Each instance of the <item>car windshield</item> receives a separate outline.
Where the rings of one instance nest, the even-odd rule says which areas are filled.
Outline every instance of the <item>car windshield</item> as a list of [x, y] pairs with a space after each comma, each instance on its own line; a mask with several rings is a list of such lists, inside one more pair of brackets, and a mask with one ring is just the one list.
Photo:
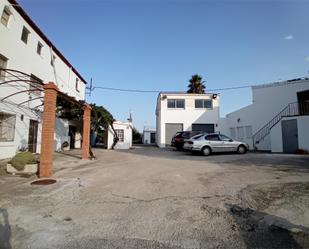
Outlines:
[[192, 139], [196, 140], [204, 136], [204, 134], [199, 134], [194, 136], [190, 139]]

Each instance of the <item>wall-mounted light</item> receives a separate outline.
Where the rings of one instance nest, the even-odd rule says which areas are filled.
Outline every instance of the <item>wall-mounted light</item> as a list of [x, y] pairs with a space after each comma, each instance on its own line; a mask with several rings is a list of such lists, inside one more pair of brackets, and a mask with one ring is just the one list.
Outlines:
[[218, 95], [219, 94], [213, 94], [212, 97], [214, 99], [216, 99]]
[[22, 113], [20, 117], [21, 121], [25, 120], [24, 119], [24, 115]]
[[241, 120], [239, 117], [237, 120], [238, 124]]

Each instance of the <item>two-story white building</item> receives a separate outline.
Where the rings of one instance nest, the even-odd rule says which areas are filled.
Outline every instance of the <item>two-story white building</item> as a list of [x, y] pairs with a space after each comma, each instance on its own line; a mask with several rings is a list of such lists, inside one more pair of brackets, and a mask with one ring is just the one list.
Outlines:
[[170, 145], [172, 138], [178, 131], [205, 131], [210, 133], [219, 131], [219, 95], [211, 93], [201, 94], [193, 94], [181, 92], [162, 92], [158, 95], [156, 107], [156, 142], [159, 147], [165, 147], [166, 145]]
[[[15, 0], [0, 0], [0, 13], [1, 17], [0, 26], [0, 66], [1, 70], [0, 81], [0, 158], [4, 158], [13, 156], [17, 150], [24, 149], [34, 152], [40, 152], [41, 124], [41, 120], [43, 92], [37, 90], [39, 87], [40, 83], [54, 82], [60, 91], [72, 97], [78, 101], [85, 99], [85, 87], [86, 81], [80, 74], [39, 28], [31, 19]], [[56, 119], [55, 142], [55, 149], [59, 149], [63, 141], [70, 140], [80, 146], [80, 142], [74, 140], [72, 136], [78, 136], [79, 125], [67, 120]], [[2, 69], [10, 69], [13, 71], [7, 70]]]
[[283, 152], [292, 153], [300, 149], [309, 150], [309, 77], [253, 86], [252, 89], [252, 104], [228, 114], [220, 120], [220, 124], [222, 131], [234, 139], [244, 141], [249, 144], [251, 149], [263, 150], [275, 152]]

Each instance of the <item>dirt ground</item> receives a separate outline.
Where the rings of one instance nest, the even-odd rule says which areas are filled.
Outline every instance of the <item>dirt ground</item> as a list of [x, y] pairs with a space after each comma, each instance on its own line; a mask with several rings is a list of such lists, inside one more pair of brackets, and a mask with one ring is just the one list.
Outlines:
[[259, 153], [249, 153], [244, 155], [230, 154], [221, 154], [204, 157], [188, 153], [152, 147], [137, 147], [128, 151], [118, 151], [96, 150], [97, 160], [89, 161], [80, 160], [73, 152], [71, 156], [56, 154], [54, 166], [56, 183], [48, 186], [34, 186], [29, 184], [36, 177], [22, 178], [14, 176], [0, 176], [0, 248], [66, 248], [176, 248], [309, 248], [309, 156]]

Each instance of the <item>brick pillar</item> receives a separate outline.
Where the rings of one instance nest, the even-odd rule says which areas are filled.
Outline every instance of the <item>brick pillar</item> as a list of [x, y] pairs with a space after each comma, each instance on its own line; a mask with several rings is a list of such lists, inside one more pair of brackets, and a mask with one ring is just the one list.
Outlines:
[[42, 128], [41, 151], [40, 161], [39, 176], [42, 177], [50, 177], [52, 174], [53, 150], [54, 152], [54, 138], [56, 107], [57, 94], [58, 90], [57, 86], [54, 83], [50, 82], [44, 85], [44, 106], [43, 119]]
[[85, 104], [84, 107], [83, 121], [83, 125], [82, 150], [83, 155], [82, 156], [83, 159], [89, 159], [89, 154], [90, 138], [90, 134], [91, 116], [91, 106], [87, 104]]

